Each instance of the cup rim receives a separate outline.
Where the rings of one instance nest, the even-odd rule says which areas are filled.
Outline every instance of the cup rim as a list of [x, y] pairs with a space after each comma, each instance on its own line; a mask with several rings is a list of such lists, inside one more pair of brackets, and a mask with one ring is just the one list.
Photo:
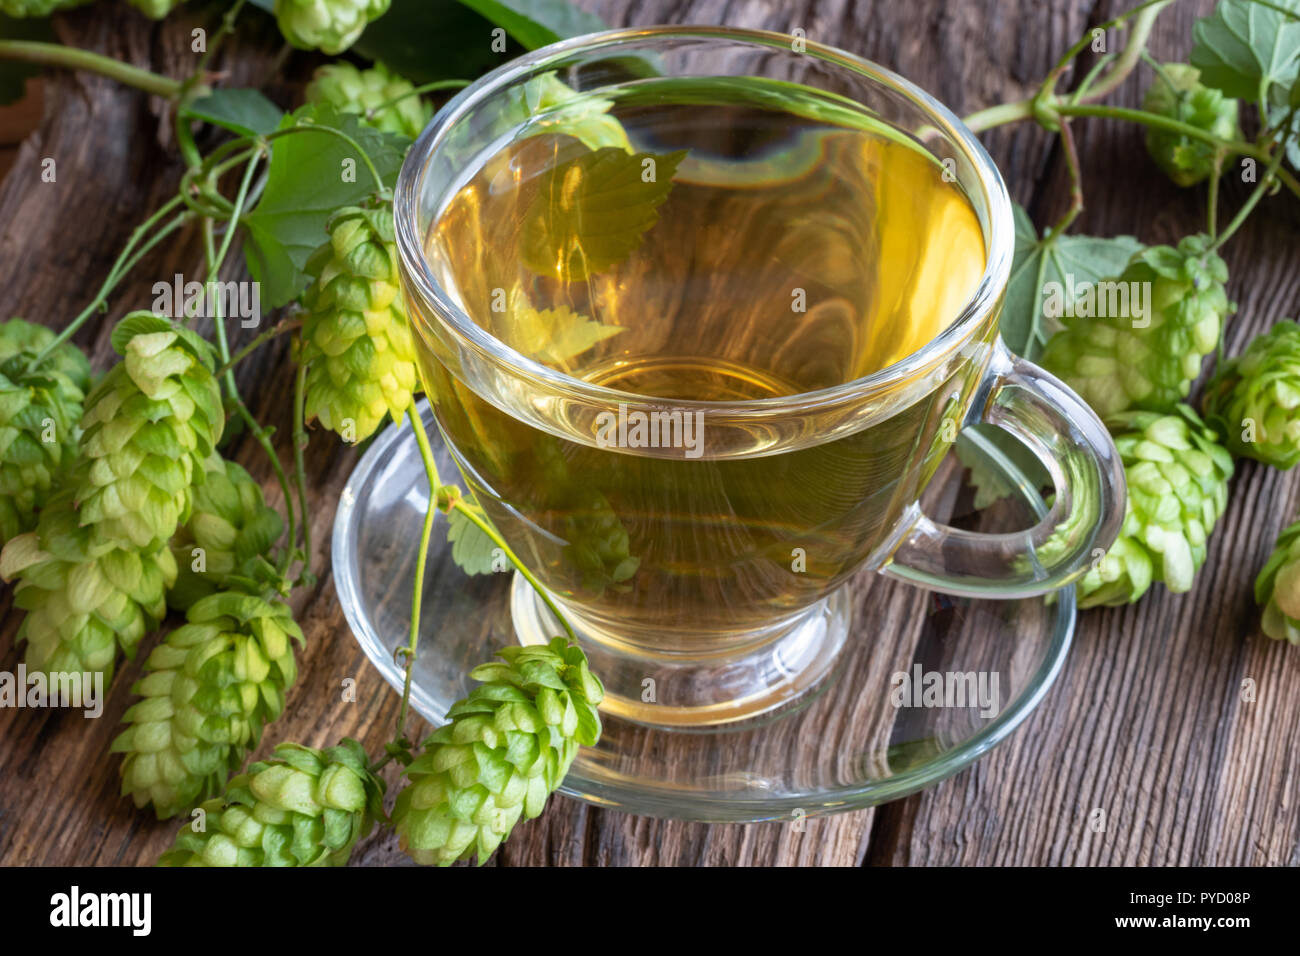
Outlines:
[[1014, 226], [1010, 198], [998, 168], [975, 134], [950, 110], [925, 91], [893, 71], [841, 49], [802, 38], [805, 53], [901, 92], [927, 115], [933, 125], [965, 152], [987, 199], [988, 234], [985, 271], [969, 299], [944, 330], [920, 348], [892, 364], [850, 381], [791, 395], [729, 401], [671, 400], [590, 383], [549, 367], [517, 351], [479, 325], [454, 302], [434, 276], [424, 255], [424, 240], [419, 231], [420, 188], [426, 166], [451, 129], [475, 105], [528, 74], [544, 72], [546, 67], [580, 52], [657, 39], [728, 39], [757, 46], [789, 48], [793, 36], [773, 31], [705, 25], [664, 25], [607, 30], [571, 38], [527, 52], [477, 79], [444, 104], [412, 145], [401, 168], [394, 192], [395, 238], [406, 281], [466, 347], [523, 379], [543, 382], [549, 392], [599, 406], [638, 405], [700, 410], [744, 418], [833, 406], [863, 399], [926, 375], [955, 353], [997, 305], [1009, 281], [1014, 249]]

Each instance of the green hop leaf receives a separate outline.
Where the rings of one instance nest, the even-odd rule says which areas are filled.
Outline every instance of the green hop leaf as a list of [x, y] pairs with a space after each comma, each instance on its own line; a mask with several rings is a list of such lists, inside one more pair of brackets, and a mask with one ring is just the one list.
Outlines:
[[1190, 63], [1200, 70], [1202, 83], [1222, 91], [1226, 96], [1251, 102], [1267, 101], [1272, 84], [1290, 88], [1300, 70], [1300, 0], [1271, 0], [1272, 6], [1292, 10], [1294, 15], [1288, 16], [1280, 10], [1245, 0], [1221, 0], [1213, 14], [1197, 21], [1193, 29], [1195, 43], [1190, 56]]
[[1255, 596], [1257, 604], [1264, 608], [1261, 624], [1266, 635], [1277, 640], [1285, 640], [1293, 644], [1300, 644], [1300, 522], [1295, 522], [1282, 531], [1268, 560], [1257, 577], [1255, 584]]
[[1207, 388], [1204, 400], [1205, 419], [1216, 431], [1233, 456], [1252, 458], [1281, 469], [1289, 469], [1300, 461], [1300, 325], [1284, 318], [1266, 332], [1254, 338], [1240, 356], [1224, 362]]
[[342, 113], [355, 114], [368, 124], [385, 132], [416, 138], [433, 116], [433, 108], [413, 92], [415, 88], [410, 82], [391, 73], [382, 63], [376, 62], [372, 69], [362, 70], [342, 61], [319, 67], [305, 93], [308, 102], [328, 104]]
[[1078, 585], [1079, 606], [1116, 605], [1137, 601], [1155, 580], [1163, 582], [1172, 592], [1186, 592], [1205, 559], [1207, 538], [1227, 505], [1228, 482], [1233, 473], [1233, 460], [1191, 408], [1180, 404], [1172, 415], [1138, 410], [1121, 412], [1106, 419], [1124, 465], [1128, 489], [1125, 519], [1118, 538], [1106, 554], [1091, 568]]
[[[261, 282], [264, 307], [277, 308], [292, 301], [311, 281], [306, 269], [307, 260], [329, 237], [325, 227], [331, 215], [341, 208], [365, 202], [378, 190], [365, 160], [372, 162], [386, 189], [393, 187], [409, 140], [374, 129], [326, 104], [308, 104], [284, 118], [280, 128], [303, 127], [302, 131], [275, 140], [266, 185], [256, 208], [243, 218], [247, 233], [245, 248], [247, 264], [254, 279]], [[336, 133], [341, 133], [361, 146], [363, 155]]]
[[142, 699], [131, 706], [122, 719], [128, 725], [110, 748], [126, 755], [122, 765], [122, 795], [130, 795], [138, 808], [152, 804], [160, 820], [175, 815], [217, 791], [228, 773], [242, 763], [248, 751], [257, 746], [263, 725], [277, 718], [283, 710], [285, 692], [296, 678], [293, 643], [305, 643], [302, 632], [283, 601], [266, 599], [258, 591], [239, 588], [216, 592], [195, 602], [186, 613], [186, 624], [171, 632], [145, 662], [145, 676], [132, 688]]
[[589, 350], [602, 341], [625, 331], [623, 327], [604, 324], [590, 319], [563, 306], [553, 309], [534, 309], [522, 291], [516, 289], [511, 293], [499, 332], [503, 341], [515, 350], [540, 362], [562, 366]]
[[526, 211], [522, 228], [521, 261], [536, 274], [568, 282], [584, 280], [622, 261], [640, 244], [642, 235], [659, 219], [657, 210], [672, 189], [672, 177], [686, 153], [682, 151], [667, 154], [627, 153], [614, 146], [586, 152], [550, 169], [540, 177], [536, 195]]
[[357, 842], [372, 832], [375, 822], [383, 819], [383, 782], [369, 771], [365, 751], [357, 741], [345, 738], [339, 746], [318, 750], [293, 743], [278, 744], [273, 759], [252, 764], [245, 773], [230, 779], [223, 795], [203, 803], [204, 828], [192, 821], [180, 830], [172, 848], [159, 857], [161, 866], [345, 866]]
[[504, 660], [480, 665], [470, 675], [482, 683], [448, 711], [448, 722], [424, 742], [423, 751], [404, 771], [411, 782], [399, 793], [392, 817], [402, 848], [419, 863], [445, 865], [476, 855], [481, 866], [521, 819], [533, 819], [543, 811], [547, 797], [561, 784], [580, 746], [593, 746], [601, 735], [597, 706], [605, 694], [581, 650], [558, 636], [546, 646], [507, 647], [497, 653]]
[[[1146, 110], [1201, 129], [1223, 139], [1239, 139], [1237, 123], [1238, 105], [1235, 99], [1226, 98], [1220, 91], [1199, 83], [1199, 70], [1185, 64], [1165, 64], [1145, 94], [1142, 107]], [[1153, 159], [1178, 186], [1188, 187], [1205, 180], [1213, 173], [1215, 164], [1215, 147], [1203, 141], [1152, 127], [1147, 130], [1146, 147]]]
[[[1136, 255], [1112, 285], [1098, 286], [1095, 313], [1101, 313], [1100, 303], [1110, 300], [1104, 314], [1079, 314], [1064, 319], [1065, 328], [1049, 339], [1040, 363], [1071, 386], [1103, 417], [1131, 407], [1170, 412], [1186, 396], [1201, 370], [1203, 359], [1218, 346], [1223, 321], [1235, 308], [1226, 297], [1227, 268], [1204, 235], [1185, 237], [1176, 249], [1166, 246], [1151, 247]], [[1113, 307], [1121, 293], [1129, 298], [1129, 309]], [[1132, 305], [1135, 298], [1146, 299], [1144, 315]], [[1107, 288], [1116, 295], [1100, 294]]]
[[473, 10], [489, 21], [504, 28], [511, 37], [529, 50], [548, 45], [562, 39], [605, 30], [606, 26], [600, 17], [582, 10], [565, 0], [459, 0], [463, 5]]
[[1133, 255], [1142, 249], [1142, 244], [1130, 236], [1107, 238], [1064, 235], [1039, 238], [1028, 214], [1019, 204], [1013, 204], [1013, 211], [1016, 233], [1013, 263], [1000, 323], [1001, 336], [1008, 347], [1021, 356], [1036, 359], [1052, 330], [1045, 327], [1044, 290], [1051, 283], [1076, 289], [1096, 283], [1105, 277], [1118, 274]]
[[329, 222], [329, 240], [313, 256], [306, 269], [316, 278], [303, 299], [308, 309], [304, 322], [301, 361], [307, 366], [305, 414], [349, 441], [364, 441], [389, 414], [398, 422], [419, 389], [412, 336], [401, 299], [391, 205], [373, 209], [343, 208]]
[[[497, 544], [461, 511], [453, 508], [448, 514], [447, 540], [452, 546], [451, 556], [454, 562], [467, 573], [473, 575], [488, 574], [496, 571], [496, 554]], [[486, 520], [481, 508], [471, 499], [466, 503]]]
[[276, 131], [284, 120], [284, 113], [260, 92], [254, 89], [222, 88], [194, 100], [182, 107], [182, 113], [186, 118], [216, 125], [242, 136], [265, 135]]
[[362, 34], [368, 23], [387, 12], [391, 0], [275, 0], [274, 11], [281, 33], [290, 44], [301, 49], [318, 49], [329, 55], [337, 55], [353, 45]]

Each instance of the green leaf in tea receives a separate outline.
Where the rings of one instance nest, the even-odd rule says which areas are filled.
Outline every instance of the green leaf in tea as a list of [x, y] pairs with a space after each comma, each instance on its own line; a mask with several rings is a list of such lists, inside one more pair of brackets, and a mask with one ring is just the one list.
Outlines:
[[[386, 188], [393, 187], [409, 139], [377, 130], [325, 104], [308, 104], [283, 119], [281, 129], [302, 125], [303, 130], [274, 140], [265, 189], [255, 209], [242, 218], [247, 234], [245, 253], [251, 276], [262, 284], [263, 307], [277, 308], [293, 300], [310, 282], [305, 269], [308, 258], [327, 238], [325, 224], [331, 213], [342, 207], [361, 204], [378, 189], [365, 159], [372, 163]], [[364, 157], [345, 139], [328, 130], [339, 130], [362, 147]]]
[[627, 153], [615, 147], [607, 147], [583, 154], [549, 169], [540, 179], [538, 190], [526, 213], [522, 232], [521, 259], [526, 267], [537, 274], [570, 282], [583, 280], [621, 262], [637, 248], [644, 233], [658, 221], [658, 209], [672, 189], [672, 178], [686, 151], [665, 154]]
[[[460, 510], [452, 509], [448, 516], [447, 540], [452, 546], [451, 553], [452, 559], [462, 570], [471, 575], [489, 574], [495, 571], [497, 544]], [[474, 510], [483, 516], [480, 508], [475, 503]]]
[[585, 352], [600, 342], [624, 331], [623, 327], [604, 324], [590, 319], [563, 306], [552, 309], [535, 309], [521, 291], [517, 292], [510, 300], [505, 338], [512, 348], [539, 361], [560, 365]]
[[[1300, 72], [1300, 0], [1271, 0], [1271, 7], [1244, 0], [1222, 0], [1211, 16], [1197, 20], [1193, 30], [1195, 42], [1189, 61], [1201, 71], [1201, 83], [1222, 90], [1227, 96], [1251, 102], [1267, 101], [1270, 86], [1275, 83], [1289, 89]], [[1291, 17], [1277, 7], [1294, 11]]]
[[1085, 236], [1059, 235], [1053, 238], [1039, 238], [1027, 212], [1018, 204], [1013, 204], [1016, 236], [1013, 265], [1000, 322], [1001, 334], [1008, 347], [1021, 356], [1032, 359], [1040, 352], [1052, 330], [1044, 327], [1043, 296], [1046, 285], [1054, 281], [1065, 289], [1081, 287], [1121, 273], [1131, 256], [1142, 249], [1142, 244], [1132, 236], [1105, 238]]
[[254, 89], [217, 89], [213, 93], [195, 100], [183, 107], [182, 115], [188, 119], [197, 120], [221, 127], [240, 135], [265, 135], [279, 129], [285, 114], [260, 92]]

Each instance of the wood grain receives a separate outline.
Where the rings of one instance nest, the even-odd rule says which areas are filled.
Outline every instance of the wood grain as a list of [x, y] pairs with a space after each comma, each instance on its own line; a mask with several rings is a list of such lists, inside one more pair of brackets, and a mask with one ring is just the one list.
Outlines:
[[[1300, 676], [1300, 654], [1260, 637], [1248, 579], [1298, 505], [1295, 477], [1247, 464], [1234, 480], [1233, 499], [1193, 593], [1174, 597], [1157, 588], [1136, 607], [1085, 613], [1063, 674], [1037, 711], [1010, 740], [969, 769], [921, 794], [872, 810], [791, 824], [710, 825], [648, 819], [556, 799], [540, 819], [519, 827], [495, 865], [681, 865], [1300, 864], [1300, 703], [1292, 690]], [[57, 327], [81, 309], [134, 225], [174, 191], [180, 172], [162, 102], [92, 76], [50, 72], [43, 82], [43, 117], [21, 144], [0, 190], [0, 310]], [[790, 29], [876, 60], [919, 83], [960, 114], [1025, 94], [1073, 39], [1120, 8], [1108, 2], [808, 0], [603, 0], [586, 4], [612, 24], [699, 23]], [[102, 720], [52, 711], [0, 710], [0, 863], [140, 864], [152, 861], [174, 832], [117, 797], [117, 758], [107, 753], [139, 668], [131, 663], [116, 680]], [[356, 453], [319, 439], [308, 450], [317, 588], [294, 601], [309, 642], [286, 710], [258, 754], [283, 738], [320, 746], [350, 734], [375, 751], [390, 734], [398, 703], [347, 631], [332, 583], [327, 546], [334, 507]], [[1120, 124], [1093, 120], [1076, 126], [1090, 192], [1079, 232], [1132, 233], [1149, 242], [1170, 241], [1203, 223], [1203, 196], [1174, 188], [1145, 160], [1139, 131]], [[1226, 336], [1230, 352], [1280, 316], [1300, 312], [1294, 201], [1271, 201], [1228, 247], [1231, 295], [1241, 306]], [[180, 77], [191, 68], [189, 13], [157, 26], [123, 9], [88, 8], [58, 19], [62, 39]], [[1015, 195], [1044, 224], [1064, 208], [1064, 165], [1051, 137], [1025, 123], [983, 137]], [[285, 345], [279, 342], [239, 367], [239, 380], [259, 419], [289, 433], [292, 385]], [[150, 256], [114, 298], [111, 317], [150, 304], [152, 283], [199, 272], [198, 238], [190, 234]], [[262, 86], [276, 72], [277, 37], [242, 32], [237, 55], [222, 62], [231, 82]], [[1199, 4], [1181, 4], [1162, 17], [1152, 45], [1159, 58], [1184, 57]], [[357, 849], [357, 865], [406, 865], [391, 836], [376, 836]], [[83, 328], [77, 339], [102, 369], [109, 361], [108, 321]], [[246, 439], [235, 452], [279, 505], [279, 492], [258, 449]], [[5, 590], [0, 670], [14, 671], [21, 657]], [[277, 81], [268, 92], [283, 105], [293, 105], [297, 86]], [[41, 183], [41, 159], [57, 160], [57, 182]], [[357, 680], [356, 702], [343, 700], [342, 680]], [[1119, 100], [1136, 105], [1140, 86], [1131, 81]], [[1087, 826], [1096, 808], [1107, 814], [1103, 832]], [[1241, 686], [1254, 681], [1255, 701], [1242, 700]], [[1239, 203], [1244, 190], [1228, 188], [1225, 203]], [[291, 60], [293, 80], [310, 66]]]

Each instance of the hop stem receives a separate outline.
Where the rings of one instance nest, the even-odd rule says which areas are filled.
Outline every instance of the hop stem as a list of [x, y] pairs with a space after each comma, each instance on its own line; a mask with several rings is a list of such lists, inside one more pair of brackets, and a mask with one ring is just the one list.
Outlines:
[[84, 70], [100, 74], [132, 87], [173, 100], [179, 99], [185, 83], [122, 62], [114, 58], [61, 44], [18, 40], [0, 40], [0, 58], [44, 65]]

